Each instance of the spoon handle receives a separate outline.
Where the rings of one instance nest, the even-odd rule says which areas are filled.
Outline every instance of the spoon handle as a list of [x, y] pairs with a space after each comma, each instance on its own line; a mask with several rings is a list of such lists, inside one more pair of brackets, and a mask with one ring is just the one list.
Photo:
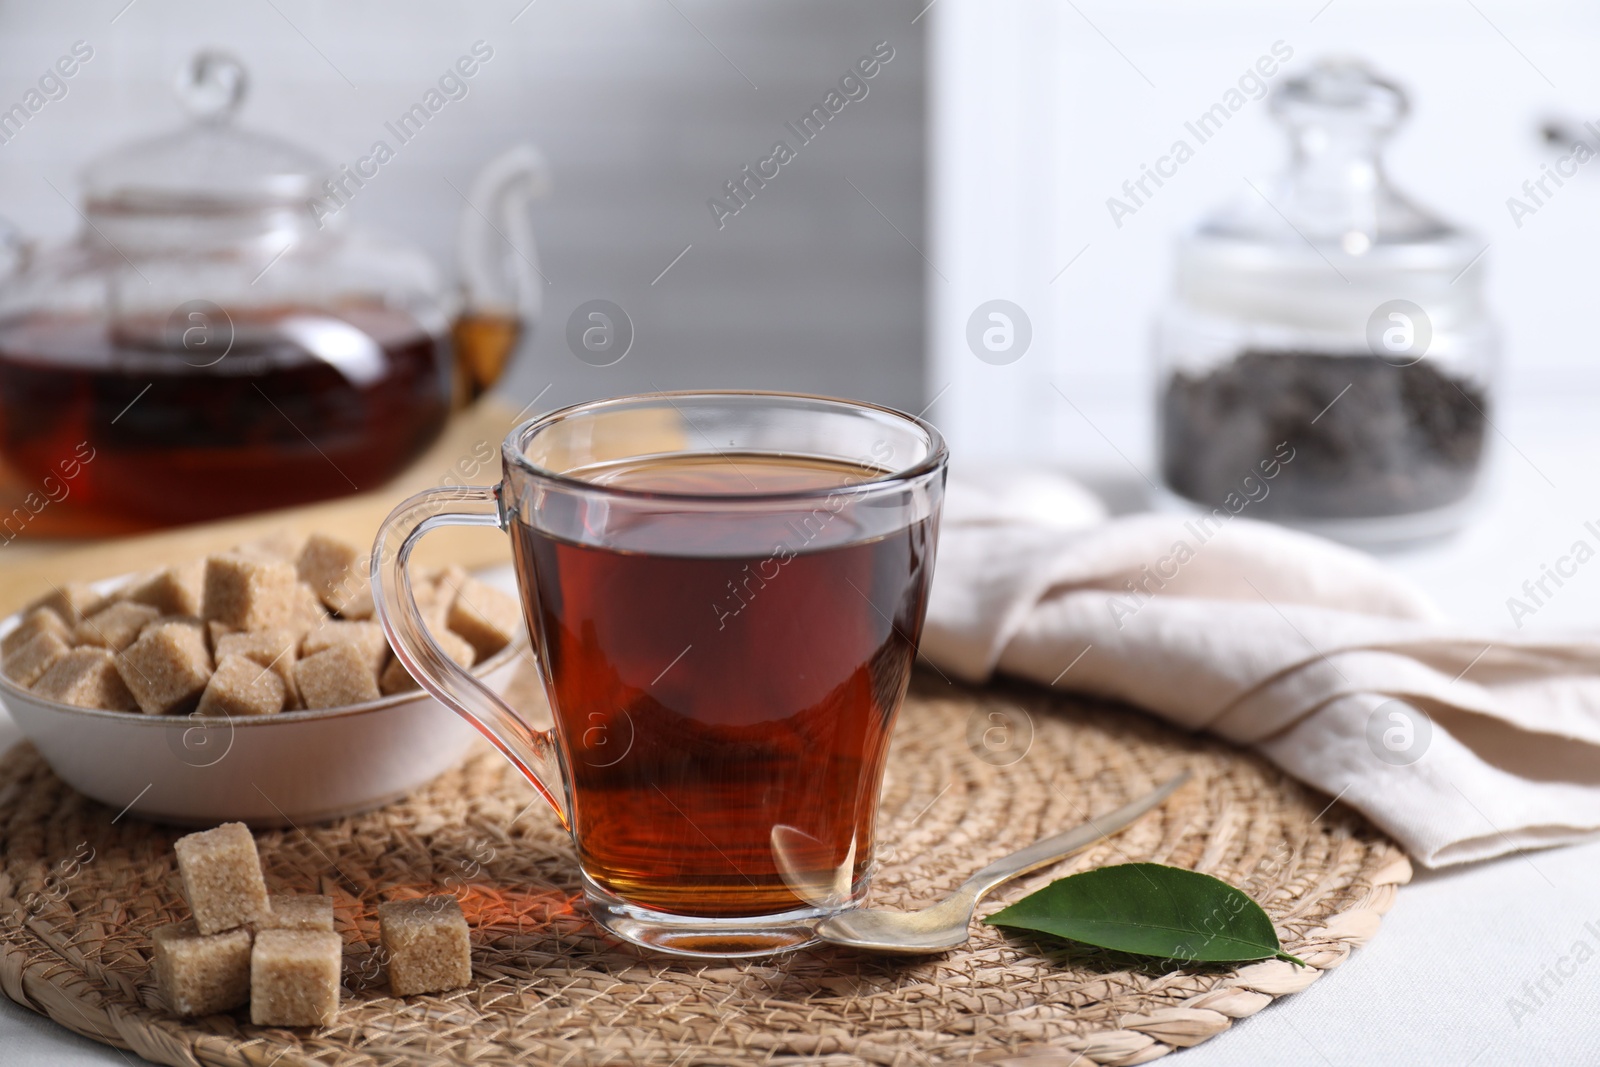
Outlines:
[[990, 890], [1011, 879], [1059, 860], [1123, 829], [1151, 810], [1159, 806], [1191, 777], [1191, 772], [1186, 770], [1151, 792], [1111, 812], [1092, 818], [1080, 826], [1037, 842], [991, 863], [977, 872], [960, 887], [958, 895], [970, 895], [974, 902]]

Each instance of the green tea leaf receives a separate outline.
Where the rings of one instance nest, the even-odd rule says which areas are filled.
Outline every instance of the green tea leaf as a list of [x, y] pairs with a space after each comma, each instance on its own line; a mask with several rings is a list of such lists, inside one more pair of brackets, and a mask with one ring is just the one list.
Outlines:
[[1115, 951], [1184, 961], [1230, 963], [1274, 957], [1303, 963], [1283, 951], [1269, 916], [1241, 891], [1214, 877], [1185, 869], [1149, 863], [1132, 863], [1092, 870], [1058, 880], [986, 919], [989, 924], [1044, 933]]

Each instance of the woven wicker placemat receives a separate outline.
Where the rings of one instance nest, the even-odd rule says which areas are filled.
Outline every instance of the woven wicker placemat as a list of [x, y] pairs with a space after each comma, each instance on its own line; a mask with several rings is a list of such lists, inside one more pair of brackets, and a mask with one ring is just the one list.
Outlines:
[[[1288, 949], [1312, 966], [1272, 961], [1234, 968], [1140, 969], [1099, 952], [1011, 935], [977, 923], [969, 946], [928, 960], [880, 959], [824, 948], [757, 962], [711, 964], [649, 956], [602, 936], [586, 919], [570, 847], [552, 815], [500, 757], [485, 750], [406, 801], [328, 825], [257, 834], [271, 889], [333, 894], [346, 947], [345, 997], [336, 1025], [316, 1032], [249, 1026], [247, 1011], [184, 1022], [163, 1014], [148, 972], [150, 928], [187, 916], [170, 848], [182, 831], [141, 823], [73, 793], [24, 744], [0, 761], [0, 984], [8, 996], [80, 1033], [164, 1064], [183, 1065], [599, 1064], [656, 1063], [665, 1065], [1011, 1063], [1021, 1067], [1143, 1063], [1212, 1036], [1280, 996], [1306, 988], [1372, 935], [1411, 869], [1402, 851], [1352, 811], [1295, 783], [1255, 756], [1214, 741], [1181, 734], [1137, 712], [1011, 687], [970, 690], [922, 677], [902, 713], [884, 791], [873, 905], [915, 906], [933, 901], [987, 861], [1116, 806], [1187, 766], [1197, 779], [1123, 835], [997, 892], [980, 915], [1070, 872], [1138, 859], [1204, 870], [1243, 888], [1270, 912]], [[447, 995], [392, 998], [372, 954], [377, 902], [439, 890], [455, 891], [473, 928], [474, 986]]]

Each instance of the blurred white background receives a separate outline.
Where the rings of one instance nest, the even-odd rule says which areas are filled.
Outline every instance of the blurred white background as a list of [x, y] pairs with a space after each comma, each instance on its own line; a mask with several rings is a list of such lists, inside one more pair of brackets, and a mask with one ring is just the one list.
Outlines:
[[[1049, 387], [1052, 379], [1082, 408], [1100, 412], [1126, 434], [1116, 442], [1134, 457], [1150, 455], [1150, 323], [1169, 290], [1174, 234], [1282, 168], [1288, 144], [1263, 101], [1251, 101], [1133, 216], [1116, 226], [1104, 202], [1170, 146], [1243, 72], [1279, 40], [1295, 53], [1273, 85], [1324, 56], [1357, 55], [1402, 84], [1411, 97], [1412, 115], [1389, 144], [1389, 176], [1401, 189], [1487, 241], [1488, 296], [1505, 332], [1504, 400], [1600, 390], [1589, 312], [1600, 245], [1600, 171], [1582, 172], [1518, 229], [1504, 203], [1556, 156], [1538, 137], [1541, 121], [1553, 116], [1600, 120], [1600, 9], [1591, 4], [1492, 0], [1307, 0], [1291, 3], [1245, 0], [1184, 4], [1161, 0], [983, 3], [943, 0], [933, 9], [932, 260], [949, 282], [930, 272], [933, 391], [956, 382], [934, 411], [967, 455], [1056, 455], [1080, 462], [1110, 454], [1105, 441]], [[1033, 320], [1030, 352], [1011, 366], [990, 366], [973, 358], [962, 333], [972, 308], [995, 296], [1019, 303]]]
[[[1478, 517], [1459, 537], [1394, 558], [1454, 615], [1491, 628], [1510, 624], [1505, 601], [1595, 520], [1600, 442], [1592, 414], [1600, 389], [1592, 322], [1600, 240], [1600, 169], [1583, 169], [1518, 228], [1505, 203], [1557, 156], [1541, 139], [1540, 126], [1551, 116], [1600, 123], [1600, 7], [1557, 0], [1515, 4], [1499, 0], [1224, 0], [1199, 4], [1153, 0], [981, 3], [976, 0], [941, 0], [930, 12], [930, 307], [928, 396], [959, 460], [1028, 459], [1066, 466], [1108, 489], [1126, 507], [1145, 502], [1144, 473], [1155, 478], [1151, 322], [1170, 290], [1174, 236], [1284, 166], [1288, 144], [1263, 101], [1249, 102], [1119, 229], [1105, 205], [1253, 64], [1280, 40], [1295, 53], [1273, 85], [1322, 57], [1354, 54], [1404, 86], [1413, 110], [1386, 153], [1390, 178], [1413, 198], [1483, 237], [1488, 298], [1505, 335], [1489, 461]], [[996, 367], [974, 358], [963, 333], [974, 307], [996, 297], [1020, 304], [1033, 322], [1033, 344], [1020, 361]], [[1530, 630], [1594, 624], [1600, 576], [1585, 575], [1525, 623]]]

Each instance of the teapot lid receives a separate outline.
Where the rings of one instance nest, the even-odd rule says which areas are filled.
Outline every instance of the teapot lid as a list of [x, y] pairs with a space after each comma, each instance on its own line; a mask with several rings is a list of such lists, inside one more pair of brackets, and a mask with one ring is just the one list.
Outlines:
[[92, 161], [83, 174], [90, 210], [174, 213], [216, 213], [291, 205], [303, 207], [330, 169], [319, 156], [287, 141], [238, 127], [233, 121], [248, 88], [244, 65], [227, 53], [209, 50], [198, 53], [179, 73], [176, 91], [193, 121], [182, 129], [128, 144]]

